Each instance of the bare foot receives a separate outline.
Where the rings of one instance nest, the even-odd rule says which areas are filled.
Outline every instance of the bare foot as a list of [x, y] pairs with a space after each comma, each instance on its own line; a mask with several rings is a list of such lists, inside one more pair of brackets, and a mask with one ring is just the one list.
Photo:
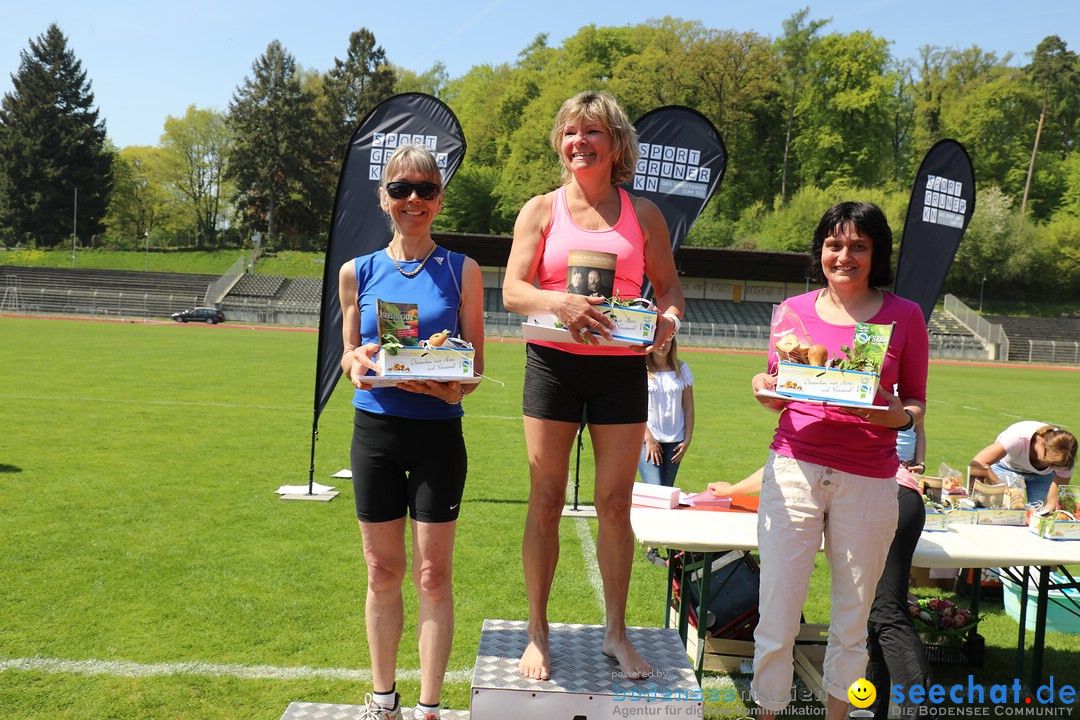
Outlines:
[[617, 638], [606, 633], [602, 649], [604, 654], [616, 660], [622, 673], [629, 679], [642, 679], [652, 676], [652, 666], [638, 653], [625, 634]]
[[547, 637], [531, 639], [519, 663], [519, 672], [522, 677], [538, 680], [548, 680], [550, 676], [550, 664], [551, 666], [549, 647]]

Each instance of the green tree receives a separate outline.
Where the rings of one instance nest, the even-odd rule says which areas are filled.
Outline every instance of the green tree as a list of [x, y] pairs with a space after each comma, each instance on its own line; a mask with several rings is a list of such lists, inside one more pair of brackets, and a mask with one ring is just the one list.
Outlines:
[[367, 113], [382, 101], [393, 94], [396, 78], [394, 70], [388, 63], [384, 49], [376, 43], [374, 34], [365, 27], [350, 34], [348, 48], [344, 59], [335, 58], [334, 65], [325, 75], [325, 91], [329, 101], [330, 116], [339, 139], [340, 147], [337, 157], [341, 157], [354, 129]]
[[129, 146], [115, 153], [112, 172], [114, 181], [106, 221], [107, 231], [110, 241], [119, 245], [137, 245], [140, 239], [145, 241], [149, 234], [165, 229], [169, 224], [171, 214], [175, 211], [171, 196], [166, 189], [162, 169], [165, 163], [162, 149], [148, 146]]
[[311, 234], [321, 223], [310, 201], [320, 179], [319, 169], [323, 159], [318, 156], [318, 139], [311, 129], [316, 123], [313, 97], [301, 85], [301, 76], [294, 57], [275, 39], [269, 45], [266, 52], [253, 63], [252, 74], [235, 91], [229, 108], [228, 123], [234, 135], [233, 149], [228, 159], [226, 179], [235, 182], [237, 210], [250, 229], [265, 230], [268, 242], [273, 246], [300, 248], [310, 244]]
[[695, 40], [707, 31], [700, 22], [666, 17], [658, 21], [653, 21], [631, 28], [629, 39], [636, 51], [622, 57], [614, 67], [608, 86], [632, 120], [655, 108], [673, 104], [696, 105], [696, 83], [689, 65], [689, 51]]
[[818, 41], [817, 32], [832, 20], [831, 19], [806, 21], [810, 11], [807, 6], [782, 22], [782, 36], [776, 40], [776, 47], [783, 65], [783, 73], [781, 77], [785, 111], [785, 128], [780, 190], [782, 200], [786, 202], [789, 192], [789, 168], [791, 157], [792, 142], [797, 132], [796, 121], [804, 86], [810, 70], [810, 57], [815, 45]]
[[893, 61], [890, 75], [894, 81], [888, 109], [890, 120], [890, 140], [892, 171], [891, 178], [898, 186], [902, 186], [912, 178], [917, 170], [917, 164], [922, 158], [916, 156], [913, 144], [913, 139], [916, 123], [914, 67], [910, 61]]
[[498, 66], [484, 65], [474, 66], [463, 76], [449, 82], [442, 98], [453, 110], [461, 125], [468, 142], [464, 162], [493, 167], [499, 165], [500, 147], [505, 142], [500, 134], [498, 120], [492, 109], [498, 106], [509, 87], [513, 73], [509, 65], [503, 64]]
[[[950, 137], [963, 141], [973, 159], [979, 184], [1007, 186], [1006, 176], [1016, 159], [1015, 135], [1027, 137], [1020, 129], [1027, 120], [1026, 102], [1011, 90], [1020, 78], [1019, 70], [1008, 65], [1011, 55], [1000, 58], [993, 52], [986, 52], [975, 46], [963, 49], [941, 49], [924, 45], [919, 51], [918, 78], [912, 89], [914, 121], [910, 142], [912, 159], [918, 160], [939, 140]], [[983, 142], [992, 137], [994, 142]]]
[[396, 94], [411, 92], [422, 93], [440, 98], [449, 81], [449, 77], [444, 63], [437, 60], [430, 69], [419, 74], [408, 69], [391, 66], [395, 76], [393, 91]]
[[991, 185], [980, 188], [975, 210], [951, 267], [946, 284], [946, 291], [971, 297], [978, 292], [983, 276], [987, 277], [990, 288], [1005, 286], [1005, 269], [1012, 249], [1010, 238], [1016, 225], [1016, 218], [1012, 206], [1012, 199], [997, 186]]
[[217, 246], [219, 229], [223, 221], [224, 183], [226, 163], [231, 147], [232, 138], [225, 116], [220, 112], [198, 108], [191, 104], [182, 118], [168, 116], [165, 122], [161, 145], [165, 162], [164, 167], [166, 181], [182, 200], [193, 226], [196, 247]]
[[1061, 132], [1060, 144], [1063, 157], [1067, 155], [1071, 137], [1071, 129], [1077, 119], [1080, 106], [1080, 69], [1076, 53], [1068, 50], [1065, 42], [1056, 34], [1043, 39], [1037, 47], [1027, 71], [1032, 81], [1036, 86], [1041, 97], [1041, 105], [1037, 127], [1026, 177], [1020, 211], [1021, 217], [1025, 216], [1042, 132], [1048, 113], [1054, 115]]
[[1029, 151], [1029, 129], [1034, 126], [1038, 114], [1037, 99], [1030, 87], [1020, 81], [1022, 71], [1015, 68], [1006, 68], [977, 81], [970, 83], [945, 106], [943, 112], [943, 132], [963, 143], [973, 160], [976, 179], [980, 186], [997, 185], [1010, 198], [1020, 197], [1023, 191], [1024, 177]]
[[838, 182], [849, 186], [875, 186], [888, 176], [890, 152], [890, 103], [896, 80], [889, 73], [888, 41], [864, 31], [846, 34], [831, 34], [815, 45], [811, 54], [812, 68], [799, 110], [802, 120], [801, 132], [793, 144], [799, 159], [801, 182], [827, 187]]
[[1080, 154], [1072, 153], [1063, 163], [1063, 175], [1065, 179], [1065, 187], [1062, 198], [1062, 204], [1059, 212], [1080, 218]]
[[5, 94], [0, 104], [0, 225], [16, 238], [33, 237], [46, 246], [55, 246], [74, 234], [85, 239], [102, 231], [111, 185], [112, 152], [107, 148], [105, 122], [100, 120], [87, 74], [55, 23], [21, 52], [19, 70], [12, 75], [13, 91]]
[[1069, 213], [1060, 213], [1055, 215], [1046, 225], [1040, 228], [1040, 234], [1044, 235], [1052, 270], [1047, 279], [1052, 278], [1056, 291], [1062, 299], [1074, 302], [1080, 294], [1080, 215]]
[[782, 150], [774, 130], [782, 121], [782, 107], [778, 79], [782, 71], [780, 59], [767, 38], [751, 32], [709, 31], [695, 38], [688, 52], [688, 66], [696, 84], [697, 109], [710, 119], [724, 139], [728, 152], [728, 163], [722, 192], [712, 201], [725, 217], [736, 217], [740, 209], [756, 200], [769, 200], [778, 190], [776, 168], [780, 164]]
[[449, 231], [489, 234], [504, 230], [497, 212], [500, 175], [498, 168], [492, 166], [474, 165], [463, 165], [455, 174], [452, 182], [447, 188], [443, 210], [437, 220], [439, 229]]

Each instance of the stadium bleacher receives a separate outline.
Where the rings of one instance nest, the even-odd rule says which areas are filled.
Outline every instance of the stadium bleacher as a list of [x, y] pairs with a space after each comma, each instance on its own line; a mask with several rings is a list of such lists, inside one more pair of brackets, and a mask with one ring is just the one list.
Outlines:
[[[171, 313], [203, 304], [207, 289], [219, 276], [196, 274], [0, 266], [0, 294], [3, 311], [61, 313], [153, 318], [167, 318]], [[310, 322], [293, 314], [289, 320], [275, 320], [274, 310], [317, 318], [322, 298], [322, 277], [287, 278], [269, 275], [243, 275], [220, 305], [223, 310], [260, 308], [265, 310], [258, 322]], [[1009, 340], [1009, 361], [1051, 360], [1057, 362], [1080, 362], [1069, 358], [1069, 352], [1080, 359], [1080, 318], [1023, 318], [1004, 316], [983, 316], [990, 323], [1002, 325]], [[773, 305], [763, 302], [744, 302], [688, 298], [684, 322], [714, 327], [706, 333], [736, 337], [768, 330]], [[950, 313], [937, 308], [928, 322], [932, 349], [979, 348], [983, 343], [972, 330]], [[484, 288], [484, 308], [493, 323], [500, 318], [516, 328], [518, 321], [508, 322], [503, 304], [501, 288]], [[1046, 346], [1065, 347], [1065, 356], [1046, 355]]]
[[286, 279], [280, 276], [246, 274], [242, 276], [229, 293], [229, 296], [237, 296], [261, 298], [274, 298]]
[[201, 305], [208, 287], [218, 276], [214, 275], [152, 272], [0, 266], [0, 287], [7, 307], [24, 311], [100, 315], [152, 317], [168, 317], [171, 313]]
[[987, 315], [983, 317], [989, 322], [1001, 325], [1009, 339], [1009, 361], [1029, 361], [1033, 359], [1041, 359], [1042, 353], [1033, 353], [1032, 344], [1060, 343], [1068, 347], [1080, 342], [1080, 318], [1039, 318]]
[[274, 299], [285, 302], [298, 303], [312, 303], [319, 306], [322, 296], [322, 278], [300, 277], [285, 281]]

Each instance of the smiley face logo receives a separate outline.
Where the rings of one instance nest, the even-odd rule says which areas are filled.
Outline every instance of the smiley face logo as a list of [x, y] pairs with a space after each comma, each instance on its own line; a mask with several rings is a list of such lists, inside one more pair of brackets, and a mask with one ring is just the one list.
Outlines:
[[848, 699], [853, 706], [860, 709], [864, 709], [873, 704], [876, 699], [876, 687], [864, 678], [860, 678], [849, 687], [848, 692]]

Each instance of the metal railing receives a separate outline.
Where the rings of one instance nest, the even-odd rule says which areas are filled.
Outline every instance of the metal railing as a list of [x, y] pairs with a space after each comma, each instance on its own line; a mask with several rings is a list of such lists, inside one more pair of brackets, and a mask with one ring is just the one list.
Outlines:
[[208, 286], [204, 299], [202, 304], [217, 307], [245, 273], [245, 257], [242, 251], [240, 256], [224, 274]]
[[158, 294], [116, 291], [45, 288], [22, 288], [19, 292], [17, 306], [13, 308], [16, 312], [29, 314], [46, 313], [134, 319], [168, 318], [171, 313], [195, 307], [202, 299], [196, 294]]
[[[0, 311], [27, 314], [45, 313], [148, 320], [169, 318], [171, 313], [192, 308], [204, 301], [199, 295], [184, 293], [162, 294], [135, 292], [27, 287], [13, 284], [4, 288]], [[318, 327], [320, 316], [319, 303], [287, 301], [237, 296], [222, 303], [228, 322]], [[680, 332], [680, 342], [685, 346], [756, 350], [765, 351], [769, 348], [770, 328], [766, 325], [689, 322], [684, 323]], [[986, 344], [981, 337], [958, 334], [930, 334], [930, 354], [932, 358], [981, 360], [994, 359], [1006, 360], [1010, 341], [999, 328], [983, 321], [982, 331], [993, 340]], [[1018, 361], [1080, 364], [1080, 342], [1069, 341], [1029, 340], [1026, 354]], [[526, 318], [515, 313], [489, 312], [485, 314], [486, 334], [493, 337], [521, 337], [521, 324]], [[961, 309], [957, 318], [962, 322], [971, 317]]]
[[1027, 341], [1027, 362], [1039, 362], [1080, 364], [1080, 342], [1072, 341], [1031, 340]]
[[992, 350], [989, 359], [998, 359], [1007, 360], [1009, 356], [1009, 340], [1002, 326], [998, 324], [991, 324], [952, 294], [946, 294], [944, 301], [944, 309], [967, 327]]

